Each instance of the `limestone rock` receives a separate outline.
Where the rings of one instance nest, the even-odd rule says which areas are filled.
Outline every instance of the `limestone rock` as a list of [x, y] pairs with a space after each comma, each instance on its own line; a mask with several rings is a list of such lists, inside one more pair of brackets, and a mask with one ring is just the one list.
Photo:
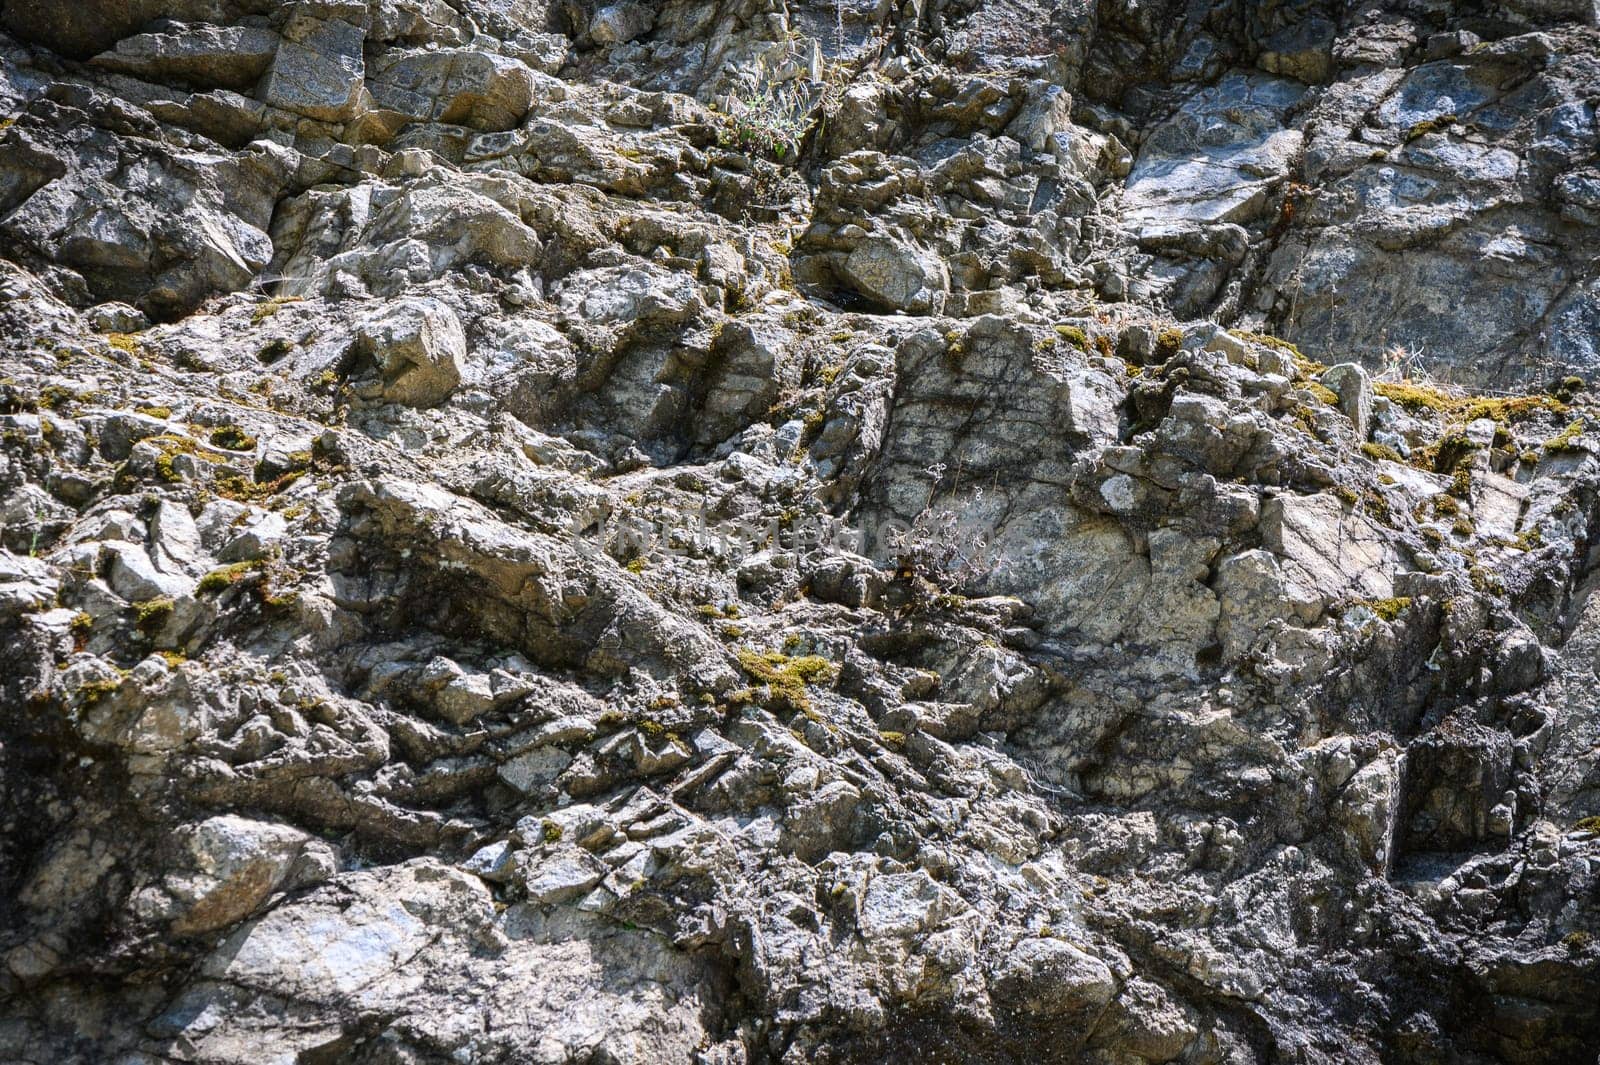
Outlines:
[[1304, 88], [1277, 79], [1234, 75], [1214, 88], [1200, 91], [1173, 118], [1153, 132], [1142, 148], [1128, 181], [1124, 218], [1135, 224], [1164, 222], [1175, 218], [1198, 223], [1245, 221], [1264, 210], [1269, 185], [1287, 174], [1290, 161], [1301, 145], [1301, 133], [1285, 125], [1283, 117], [1299, 100]]
[[601, 6], [595, 13], [589, 24], [588, 31], [591, 38], [596, 42], [603, 45], [626, 43], [632, 41], [648, 32], [654, 26], [656, 15], [650, 6], [640, 3], [625, 2]]
[[1337, 394], [1341, 411], [1349, 418], [1354, 426], [1357, 442], [1364, 442], [1370, 437], [1373, 394], [1370, 380], [1366, 372], [1357, 364], [1345, 363], [1330, 368], [1323, 374], [1322, 383]]
[[178, 0], [169, 4], [0, 2], [0, 937], [0, 1045], [24, 1061], [781, 1063], [915, 1060], [1141, 1062], [1586, 1062], [1600, 1043], [1600, 791], [1593, 772], [1600, 623], [1595, 131], [1600, 28], [1583, 2], [1139, 5], [1119, 0], [702, 4], [503, 0]]
[[1340, 500], [1330, 493], [1310, 496], [1281, 495], [1267, 501], [1261, 511], [1262, 544], [1280, 558], [1287, 584], [1287, 594], [1296, 611], [1312, 620], [1319, 613], [1330, 595], [1352, 594], [1377, 599], [1393, 596], [1393, 577], [1399, 566], [1398, 556], [1386, 543], [1381, 531], [1362, 515], [1346, 512]]
[[161, 33], [143, 33], [117, 41], [116, 47], [91, 59], [93, 66], [149, 79], [170, 79], [209, 88], [220, 87], [242, 91], [251, 90], [277, 52], [281, 40], [276, 33], [263, 27], [198, 25]]
[[870, 238], [856, 247], [845, 260], [844, 269], [846, 277], [866, 297], [890, 309], [918, 313], [936, 312], [941, 307], [948, 283], [943, 264], [905, 244], [889, 238]]
[[1117, 982], [1111, 970], [1101, 961], [1066, 943], [1054, 939], [1038, 938], [1023, 940], [1011, 953], [999, 980], [1021, 986], [1007, 998], [1015, 996], [1023, 1010], [1036, 1016], [1077, 1017], [1082, 1023], [1105, 1007], [1117, 993]]
[[[324, 122], [344, 122], [355, 117], [361, 109], [365, 65], [363, 47], [365, 37], [363, 4], [303, 4], [293, 10], [283, 28], [283, 38], [259, 87], [260, 100], [270, 106]], [[318, 12], [325, 7], [328, 17], [319, 17]]]
[[24, 39], [38, 41], [65, 55], [83, 59], [111, 46], [147, 22], [161, 17], [178, 18], [199, 13], [203, 5], [187, 3], [170, 4], [149, 0], [136, 0], [132, 3], [115, 0], [93, 0], [66, 10], [46, 0], [20, 0], [6, 4], [2, 18], [6, 29]]
[[403, 54], [370, 72], [368, 86], [376, 106], [393, 110], [414, 120], [433, 121], [469, 126], [481, 130], [508, 130], [522, 120], [533, 100], [535, 75], [521, 60], [465, 49]]
[[384, 400], [417, 407], [432, 407], [446, 400], [459, 384], [467, 345], [459, 320], [447, 306], [432, 300], [399, 301], [362, 325], [357, 338], [365, 354], [374, 360], [381, 376], [380, 395]]
[[229, 926], [254, 913], [276, 889], [308, 885], [334, 873], [334, 860], [330, 847], [286, 826], [257, 822], [226, 814], [196, 825], [185, 841], [194, 862], [192, 873], [169, 876], [163, 886], [175, 897], [180, 911], [171, 928], [178, 935], [196, 935]]
[[1, 229], [12, 240], [79, 273], [82, 284], [99, 299], [132, 302], [156, 318], [184, 312], [208, 296], [246, 287], [272, 256], [266, 231], [276, 196], [285, 177], [283, 156], [265, 147], [232, 154], [174, 148], [144, 139], [121, 143], [115, 131], [72, 119], [71, 111], [43, 108], [39, 121], [11, 126], [4, 134], [12, 144], [0, 163], [11, 193]]

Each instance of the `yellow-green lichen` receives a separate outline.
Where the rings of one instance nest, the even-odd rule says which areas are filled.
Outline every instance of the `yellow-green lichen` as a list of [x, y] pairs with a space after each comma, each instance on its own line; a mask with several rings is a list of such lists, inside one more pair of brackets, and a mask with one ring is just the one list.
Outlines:
[[[1388, 445], [1374, 442], [1366, 442], [1361, 445], [1361, 450], [1364, 455], [1376, 461], [1403, 462], [1403, 457], [1394, 448]], [[1392, 477], [1388, 483], [1393, 483]]]
[[1409, 143], [1431, 133], [1440, 132], [1447, 132], [1458, 120], [1459, 116], [1453, 113], [1447, 113], [1417, 122], [1407, 129], [1404, 135], [1404, 140]]
[[810, 701], [806, 690], [808, 685], [831, 683], [837, 676], [837, 667], [826, 658], [814, 655], [793, 658], [778, 652], [759, 652], [748, 649], [738, 651], [738, 661], [744, 672], [754, 681], [766, 685], [768, 698], [776, 708], [802, 711], [810, 708]]
[[120, 689], [123, 679], [119, 677], [86, 681], [75, 690], [81, 704], [86, 707], [93, 706]]
[[1393, 622], [1411, 606], [1412, 600], [1408, 597], [1390, 597], [1359, 601], [1356, 605], [1363, 606], [1369, 609], [1385, 622]]
[[297, 303], [302, 301], [300, 297], [280, 296], [267, 299], [253, 309], [251, 316], [251, 325], [259, 325], [288, 304]]
[[1055, 332], [1064, 340], [1080, 351], [1087, 352], [1090, 347], [1090, 341], [1085, 331], [1080, 327], [1064, 324], [1058, 324], [1055, 328]]
[[1584, 422], [1580, 419], [1571, 423], [1558, 435], [1545, 441], [1543, 446], [1545, 451], [1549, 453], [1554, 453], [1579, 450], [1578, 441], [1584, 431]]
[[159, 597], [138, 602], [132, 605], [137, 630], [147, 636], [152, 636], [163, 628], [173, 612], [175, 604], [171, 597]]
[[1307, 383], [1304, 387], [1317, 401], [1329, 406], [1337, 406], [1339, 398], [1335, 392], [1319, 382], [1312, 381]]
[[254, 449], [257, 444], [256, 438], [250, 435], [236, 425], [224, 425], [213, 430], [210, 434], [209, 440], [214, 446], [228, 450], [237, 451], [246, 451]]
[[243, 582], [264, 577], [265, 561], [253, 560], [224, 566], [206, 573], [198, 582], [197, 591], [203, 594], [220, 592]]

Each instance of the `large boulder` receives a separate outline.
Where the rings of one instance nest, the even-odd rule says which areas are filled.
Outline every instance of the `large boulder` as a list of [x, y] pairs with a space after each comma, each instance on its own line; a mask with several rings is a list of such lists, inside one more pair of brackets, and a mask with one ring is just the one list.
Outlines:
[[160, 32], [142, 33], [119, 41], [115, 48], [99, 54], [89, 62], [98, 68], [152, 80], [247, 91], [253, 88], [277, 52], [281, 41], [277, 33], [262, 26], [175, 26]]
[[1327, 604], [1345, 595], [1380, 600], [1394, 596], [1393, 578], [1401, 562], [1385, 531], [1359, 512], [1350, 511], [1331, 493], [1304, 496], [1284, 494], [1265, 501], [1261, 509], [1261, 536], [1266, 549], [1278, 556], [1290, 601], [1307, 620], [1315, 620]]
[[868, 299], [889, 309], [923, 314], [936, 313], [940, 310], [949, 287], [948, 271], [936, 255], [908, 243], [886, 237], [871, 237], [861, 242], [845, 259], [843, 269], [846, 280]]
[[652, 8], [644, 4], [625, 1], [620, 3], [606, 5], [597, 10], [589, 25], [589, 34], [592, 40], [603, 45], [626, 43], [646, 34], [655, 25], [656, 16]]
[[377, 392], [383, 400], [415, 407], [433, 407], [448, 398], [460, 383], [466, 351], [466, 337], [455, 313], [439, 301], [419, 297], [389, 303], [359, 327], [358, 346], [376, 364], [382, 379]]
[[0, 133], [0, 231], [22, 247], [80, 274], [92, 298], [133, 303], [155, 318], [183, 314], [208, 296], [248, 286], [271, 258], [272, 244], [265, 232], [289, 170], [288, 153], [266, 142], [237, 153], [173, 147], [156, 140], [124, 137], [112, 131], [119, 116], [101, 98], [80, 100], [89, 111], [38, 100], [26, 116]]
[[1158, 227], [1180, 221], [1193, 225], [1248, 221], [1263, 212], [1274, 186], [1286, 179], [1304, 138], [1284, 120], [1304, 93], [1304, 86], [1276, 78], [1236, 74], [1191, 96], [1171, 119], [1150, 131], [1127, 182], [1123, 218], [1135, 227]]
[[51, 0], [8, 0], [0, 9], [0, 21], [8, 31], [26, 40], [37, 41], [64, 55], [76, 58], [86, 58], [107, 48], [153, 19], [164, 17], [177, 19], [187, 17], [188, 12], [206, 7], [203, 0], [180, 0], [176, 4], [165, 0], [85, 0], [65, 5]]
[[376, 106], [396, 112], [412, 120], [450, 123], [487, 131], [511, 129], [526, 115], [533, 100], [538, 75], [520, 60], [471, 49], [446, 49], [398, 55], [373, 68], [367, 83]]
[[325, 19], [307, 10], [295, 10], [282, 29], [283, 39], [259, 88], [259, 98], [268, 105], [309, 118], [329, 122], [345, 122], [356, 116], [362, 107], [364, 78], [365, 4], [354, 3], [305, 4], [305, 8], [330, 8]]
[[345, 292], [356, 286], [380, 295], [396, 295], [410, 285], [422, 283], [472, 263], [515, 271], [540, 262], [544, 245], [537, 231], [525, 222], [522, 211], [526, 186], [480, 175], [448, 179], [438, 172], [400, 186], [370, 181], [350, 188], [317, 188], [283, 203], [274, 217], [273, 238], [276, 249], [272, 272], [282, 279], [285, 296]]
[[182, 832], [186, 860], [163, 882], [175, 910], [172, 928], [179, 935], [196, 935], [234, 924], [256, 911], [275, 890], [306, 885], [325, 878], [334, 871], [334, 855], [328, 845], [291, 826], [253, 820], [235, 815], [218, 815]]

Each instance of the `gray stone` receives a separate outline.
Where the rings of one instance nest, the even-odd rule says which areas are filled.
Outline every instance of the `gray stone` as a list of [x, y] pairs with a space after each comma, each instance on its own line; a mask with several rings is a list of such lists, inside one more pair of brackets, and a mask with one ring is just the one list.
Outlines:
[[41, 561], [0, 550], [0, 611], [11, 614], [44, 609], [54, 602], [58, 589], [58, 583], [51, 575], [50, 568]]
[[1273, 78], [1232, 75], [1216, 87], [1197, 91], [1172, 119], [1150, 133], [1128, 178], [1123, 216], [1131, 224], [1146, 226], [1167, 223], [1176, 218], [1203, 223], [1247, 221], [1263, 212], [1271, 185], [1285, 176], [1304, 139], [1299, 131], [1284, 126], [1283, 117], [1299, 100], [1304, 88]]
[[1015, 985], [1015, 989], [1008, 988], [1026, 1013], [1041, 1017], [1091, 1017], [1108, 1004], [1118, 990], [1116, 977], [1104, 962], [1065, 942], [1047, 938], [1022, 939], [1009, 953], [998, 979], [1003, 983]]
[[518, 791], [527, 794], [534, 793], [552, 784], [555, 780], [572, 762], [572, 756], [557, 747], [539, 747], [518, 756], [499, 767], [498, 776], [507, 784]]
[[103, 551], [108, 560], [108, 583], [117, 594], [130, 601], [145, 601], [159, 598], [186, 595], [192, 591], [195, 581], [180, 572], [170, 573], [158, 569], [144, 548], [136, 544], [113, 541], [103, 544]]
[[401, 56], [370, 71], [367, 84], [376, 105], [415, 119], [464, 125], [481, 130], [510, 130], [526, 115], [534, 98], [535, 73], [519, 60], [469, 49], [429, 51]]
[[959, 907], [959, 900], [946, 889], [937, 884], [923, 871], [913, 873], [893, 874], [875, 877], [869, 884], [861, 905], [859, 924], [862, 935], [868, 938], [905, 938], [929, 931]]
[[179, 911], [171, 926], [176, 935], [196, 935], [232, 925], [256, 911], [274, 891], [285, 886], [304, 887], [334, 873], [332, 850], [325, 844], [289, 826], [251, 820], [233, 815], [222, 815], [205, 820], [184, 835], [193, 863], [191, 869], [167, 877], [162, 887], [174, 897]]
[[644, 3], [624, 2], [602, 6], [596, 11], [588, 26], [590, 38], [602, 45], [619, 44], [632, 41], [649, 32], [655, 24], [656, 16], [654, 10]]
[[283, 38], [259, 87], [259, 99], [270, 106], [321, 121], [339, 123], [355, 118], [361, 109], [365, 69], [363, 50], [365, 35], [364, 26], [341, 17], [322, 19], [295, 9], [282, 31]]
[[586, 851], [571, 845], [564, 845], [547, 854], [536, 856], [529, 854], [518, 855], [517, 879], [531, 904], [550, 905], [573, 901], [585, 894], [602, 880], [608, 871], [606, 865]]
[[139, 34], [119, 41], [114, 49], [99, 54], [90, 61], [95, 67], [150, 79], [168, 78], [206, 88], [219, 87], [244, 91], [252, 89], [278, 51], [281, 38], [274, 32], [263, 27], [198, 25], [178, 28], [168, 32]]
[[12, 0], [6, 4], [1, 19], [8, 30], [24, 39], [38, 41], [58, 52], [76, 58], [86, 58], [111, 46], [149, 21], [159, 18], [181, 19], [200, 13], [206, 5], [183, 0], [173, 3], [162, 0], [91, 0], [65, 8], [49, 0]]
[[1313, 84], [1325, 82], [1333, 72], [1332, 47], [1338, 28], [1328, 19], [1311, 18], [1297, 21], [1274, 34], [1265, 41], [1257, 61], [1263, 70]]
[[1378, 599], [1393, 596], [1393, 575], [1399, 567], [1399, 557], [1379, 528], [1363, 515], [1347, 511], [1339, 499], [1328, 493], [1308, 496], [1280, 495], [1266, 501], [1261, 510], [1261, 533], [1264, 546], [1280, 558], [1289, 601], [1305, 620], [1314, 620], [1330, 600], [1343, 594]]
[[1363, 368], [1354, 363], [1345, 363], [1329, 368], [1322, 376], [1322, 383], [1338, 396], [1339, 408], [1352, 421], [1358, 443], [1366, 441], [1370, 435], [1374, 392], [1369, 376]]
[[460, 383], [467, 342], [458, 318], [446, 305], [431, 299], [419, 298], [397, 302], [363, 323], [357, 337], [362, 350], [376, 363], [382, 379], [379, 394], [383, 400], [418, 407], [432, 407], [446, 400]]
[[[1595, 29], [1571, 0], [1454, 7], [1375, 0], [1356, 13], [1219, 0], [1192, 20], [1156, 4], [965, 0], [960, 4], [615, 5], [539, 0], [178, 0], [165, 6], [4, 2], [0, 56], [0, 741], [8, 898], [0, 923], [5, 1052], [19, 1060], [209, 1061], [806, 1062], [924, 1055], [1127, 1064], [1289, 1057], [1533, 1063], [1584, 1059], [1600, 1041], [1592, 929], [1600, 926], [1596, 775], [1600, 579], [1592, 570], [1600, 281], [1593, 278]], [[764, 149], [763, 123], [803, 142], [803, 158]], [[247, 450], [210, 442], [228, 424], [256, 439]]]
[[844, 269], [846, 279], [868, 298], [891, 309], [917, 314], [938, 313], [950, 284], [943, 263], [913, 247], [889, 238], [873, 237], [862, 242], [845, 258]]
[[150, 323], [147, 317], [136, 308], [123, 303], [112, 302], [98, 305], [87, 312], [87, 317], [95, 331], [103, 333], [134, 333], [149, 327]]

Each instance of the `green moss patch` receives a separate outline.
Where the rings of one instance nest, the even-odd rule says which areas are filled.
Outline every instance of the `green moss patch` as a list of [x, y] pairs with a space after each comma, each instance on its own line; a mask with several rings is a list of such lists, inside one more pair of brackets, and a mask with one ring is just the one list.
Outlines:
[[832, 683], [837, 678], [837, 666], [822, 656], [811, 655], [792, 658], [779, 652], [762, 652], [746, 649], [738, 652], [738, 661], [744, 672], [753, 680], [767, 687], [768, 700], [774, 708], [801, 711], [810, 709], [810, 701], [807, 692], [807, 685]]

